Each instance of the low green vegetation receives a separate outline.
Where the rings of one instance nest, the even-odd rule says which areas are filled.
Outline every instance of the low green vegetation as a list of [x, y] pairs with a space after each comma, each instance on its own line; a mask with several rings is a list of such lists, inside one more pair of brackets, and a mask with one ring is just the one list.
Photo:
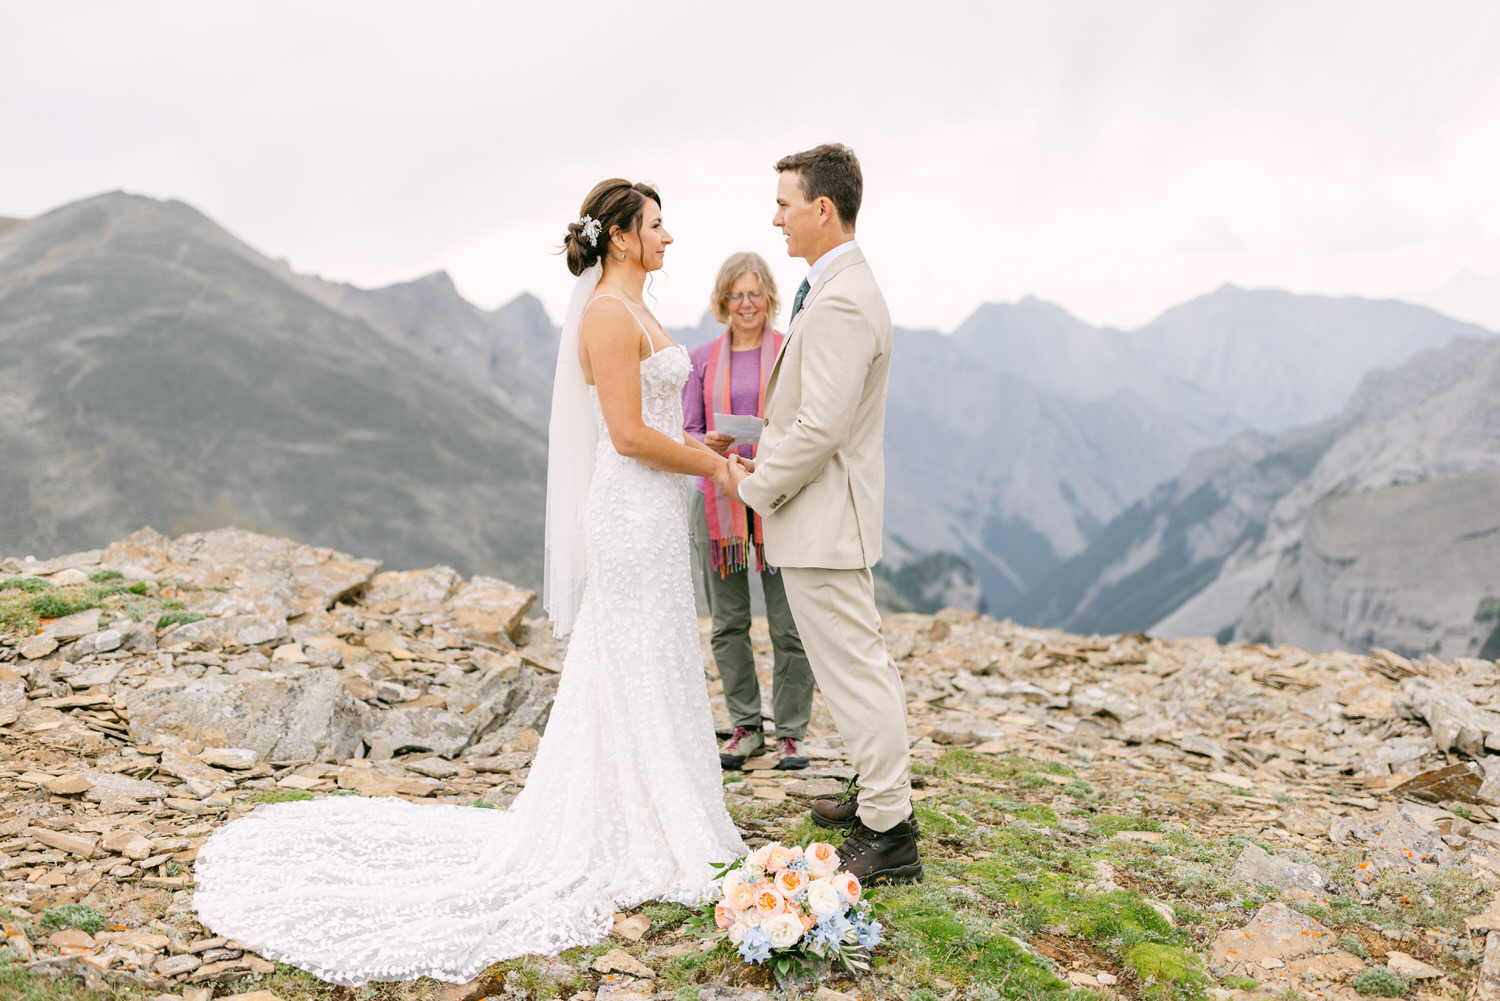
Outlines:
[[157, 621], [157, 629], [164, 629], [173, 625], [180, 625], [202, 620], [204, 616], [200, 613], [178, 610], [173, 610], [162, 613]]
[[41, 917], [42, 927], [50, 929], [76, 929], [92, 934], [104, 928], [104, 915], [93, 907], [76, 903], [68, 903], [46, 910]]
[[1354, 977], [1352, 985], [1361, 995], [1373, 997], [1400, 997], [1407, 993], [1408, 987], [1406, 983], [1398, 974], [1383, 966], [1376, 966], [1365, 969]]
[[[171, 597], [157, 593], [152, 585], [142, 582], [127, 583], [120, 571], [100, 570], [91, 575], [89, 584], [58, 586], [43, 578], [23, 577], [0, 581], [0, 631], [28, 635], [38, 632], [43, 622], [93, 608], [142, 621], [165, 610], [186, 608], [181, 595], [196, 589], [177, 585]], [[181, 613], [201, 618], [196, 613]]]
[[39, 620], [58, 618], [101, 606], [100, 602], [84, 593], [69, 595], [52, 592], [38, 595], [31, 600], [30, 611]]
[[305, 790], [281, 789], [260, 791], [247, 800], [253, 803], [279, 803], [304, 801], [316, 798], [314, 794]]

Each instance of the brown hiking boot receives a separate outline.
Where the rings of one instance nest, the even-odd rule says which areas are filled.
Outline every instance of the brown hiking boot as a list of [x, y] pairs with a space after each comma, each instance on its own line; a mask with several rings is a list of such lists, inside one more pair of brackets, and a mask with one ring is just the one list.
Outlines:
[[814, 824], [822, 828], [848, 830], [854, 825], [857, 815], [858, 775], [847, 782], [844, 797], [840, 800], [819, 800], [814, 802], [810, 810], [810, 817]]
[[[858, 775], [847, 783], [844, 797], [840, 800], [816, 800], [810, 809], [810, 818], [815, 825], [827, 829], [850, 830], [854, 825], [857, 818]], [[907, 820], [911, 827], [913, 838], [920, 837], [920, 828], [913, 809]]]
[[863, 885], [919, 883], [924, 875], [916, 844], [916, 833], [910, 820], [900, 822], [885, 832], [875, 832], [856, 817], [853, 829], [838, 850], [841, 868], [857, 877]]

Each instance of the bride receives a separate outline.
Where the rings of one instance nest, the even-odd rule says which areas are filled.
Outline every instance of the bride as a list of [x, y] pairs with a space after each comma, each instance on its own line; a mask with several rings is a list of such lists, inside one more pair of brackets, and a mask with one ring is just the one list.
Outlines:
[[204, 925], [261, 953], [342, 985], [423, 976], [464, 983], [493, 962], [525, 954], [550, 954], [605, 938], [616, 911], [651, 899], [696, 903], [711, 890], [711, 863], [738, 857], [746, 850], [725, 808], [703, 672], [690, 574], [688, 522], [681, 473], [728, 481], [726, 460], [682, 432], [681, 394], [691, 363], [641, 301], [646, 275], [660, 268], [671, 238], [663, 227], [659, 196], [653, 188], [614, 178], [591, 190], [565, 240], [566, 262], [578, 281], [563, 327], [550, 428], [544, 601], [559, 633], [572, 633], [554, 707], [524, 790], [506, 812], [387, 799], [331, 798], [265, 806], [217, 831], [198, 854], [194, 903]]

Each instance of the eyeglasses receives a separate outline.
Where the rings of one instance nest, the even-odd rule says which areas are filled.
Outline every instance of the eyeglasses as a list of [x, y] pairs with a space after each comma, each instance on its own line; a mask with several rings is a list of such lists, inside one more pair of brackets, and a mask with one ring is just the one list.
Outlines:
[[764, 297], [763, 291], [759, 290], [755, 290], [749, 292], [733, 293], [728, 296], [728, 301], [732, 303], [748, 302], [753, 305], [761, 302]]

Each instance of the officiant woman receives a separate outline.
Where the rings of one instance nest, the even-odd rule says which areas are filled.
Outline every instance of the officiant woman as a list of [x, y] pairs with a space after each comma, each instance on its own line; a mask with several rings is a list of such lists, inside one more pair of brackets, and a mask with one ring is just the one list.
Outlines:
[[[760, 575], [773, 647], [772, 698], [776, 769], [802, 769], [809, 764], [803, 745], [811, 711], [814, 679], [788, 605], [781, 576], [765, 563], [760, 517], [740, 504], [729, 502], [712, 480], [698, 479], [690, 516], [712, 621], [712, 651], [720, 674], [733, 733], [720, 749], [721, 766], [734, 770], [765, 749], [760, 693], [750, 636], [751, 612], [749, 571], [752, 565]], [[722, 455], [734, 439], [714, 430], [714, 413], [764, 417], [765, 385], [783, 336], [771, 327], [779, 306], [775, 283], [766, 262], [756, 253], [734, 253], [721, 267], [710, 298], [711, 314], [727, 327], [719, 338], [691, 349], [692, 370], [683, 395], [685, 430]], [[733, 446], [744, 457], [754, 459], [755, 445]]]

